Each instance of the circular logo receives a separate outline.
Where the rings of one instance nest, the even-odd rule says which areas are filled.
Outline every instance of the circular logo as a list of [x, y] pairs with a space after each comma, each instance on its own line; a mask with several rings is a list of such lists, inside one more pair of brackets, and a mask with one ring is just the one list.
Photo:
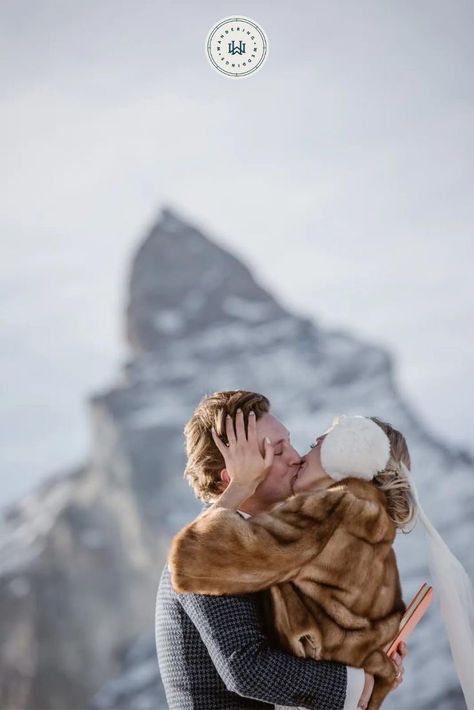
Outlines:
[[261, 68], [268, 54], [268, 43], [264, 32], [254, 21], [246, 17], [227, 17], [217, 23], [208, 34], [206, 42], [206, 50], [209, 61], [216, 70], [231, 78], [245, 77]]

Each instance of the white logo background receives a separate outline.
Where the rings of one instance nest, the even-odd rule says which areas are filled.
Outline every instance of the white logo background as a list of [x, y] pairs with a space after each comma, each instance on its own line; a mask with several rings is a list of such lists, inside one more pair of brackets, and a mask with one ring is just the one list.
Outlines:
[[260, 26], [248, 17], [227, 17], [217, 23], [208, 34], [206, 42], [206, 52], [210, 63], [216, 70], [229, 77], [234, 78], [245, 77], [261, 68], [268, 54], [268, 42], [265, 34]]

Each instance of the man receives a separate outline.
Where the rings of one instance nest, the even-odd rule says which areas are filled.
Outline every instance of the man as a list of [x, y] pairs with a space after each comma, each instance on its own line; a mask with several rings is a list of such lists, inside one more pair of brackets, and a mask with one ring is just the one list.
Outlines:
[[[284, 652], [272, 645], [263, 626], [262, 595], [214, 596], [175, 593], [170, 584], [169, 569], [165, 566], [158, 591], [156, 609], [156, 643], [160, 670], [170, 710], [247, 710], [281, 705], [322, 710], [353, 710], [367, 707], [373, 687], [373, 677], [362, 670], [338, 663], [299, 658]], [[262, 394], [240, 391], [220, 392], [204, 398], [185, 427], [187, 458], [185, 474], [199, 499], [207, 503], [217, 500], [230, 482], [223, 459], [213, 440], [212, 427], [225, 441], [226, 417], [230, 416], [235, 424], [236, 410], [241, 409], [246, 418], [252, 409], [257, 417], [257, 434], [262, 451], [264, 438], [270, 439], [273, 450], [273, 460], [267, 476], [240, 508], [244, 516], [254, 515], [272, 507], [292, 494], [291, 483], [301, 463], [301, 458], [291, 444], [289, 432], [270, 412], [270, 402]], [[403, 647], [395, 659], [400, 671], [399, 685], [403, 675], [402, 660], [407, 651]]]

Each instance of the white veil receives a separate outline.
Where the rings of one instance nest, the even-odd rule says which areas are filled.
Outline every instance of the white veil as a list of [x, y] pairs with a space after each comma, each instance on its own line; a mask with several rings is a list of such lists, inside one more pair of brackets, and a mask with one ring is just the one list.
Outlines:
[[419, 517], [424, 525], [429, 545], [429, 561], [435, 589], [439, 598], [441, 613], [444, 620], [455, 666], [465, 698], [468, 710], [474, 710], [474, 589], [472, 583], [460, 561], [452, 554], [445, 542], [431, 523], [421, 506], [413, 477], [405, 465], [400, 463], [402, 471], [409, 481], [417, 507]]

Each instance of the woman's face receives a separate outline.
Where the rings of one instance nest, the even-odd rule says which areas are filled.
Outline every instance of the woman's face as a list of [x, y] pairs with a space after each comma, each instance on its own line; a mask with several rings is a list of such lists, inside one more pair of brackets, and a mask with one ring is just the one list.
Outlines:
[[330, 478], [321, 465], [321, 444], [326, 434], [321, 434], [311, 446], [310, 450], [302, 459], [303, 461], [292, 481], [291, 487], [294, 494], [310, 491], [317, 488], [326, 488], [335, 482], [334, 479]]

